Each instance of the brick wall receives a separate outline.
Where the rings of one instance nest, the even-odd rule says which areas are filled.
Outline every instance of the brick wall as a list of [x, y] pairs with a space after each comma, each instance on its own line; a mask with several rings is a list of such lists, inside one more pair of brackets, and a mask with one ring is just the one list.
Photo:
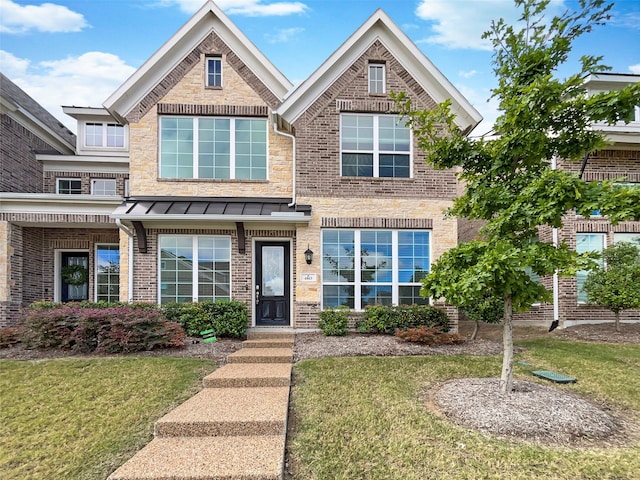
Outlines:
[[414, 102], [416, 108], [433, 108], [435, 104], [425, 91], [412, 79], [404, 69], [378, 41], [374, 43], [330, 88], [326, 90], [295, 123], [297, 167], [296, 181], [299, 196], [322, 197], [429, 198], [448, 199], [456, 197], [457, 181], [453, 171], [435, 170], [426, 165], [424, 154], [419, 151], [415, 137], [413, 144], [413, 179], [386, 178], [341, 177], [340, 166], [340, 113], [345, 112], [391, 113], [398, 110], [386, 95], [368, 95], [368, 61], [386, 62], [387, 91], [407, 92]]
[[0, 192], [35, 193], [42, 193], [42, 164], [35, 159], [34, 150], [54, 150], [50, 146], [7, 115], [0, 115]]

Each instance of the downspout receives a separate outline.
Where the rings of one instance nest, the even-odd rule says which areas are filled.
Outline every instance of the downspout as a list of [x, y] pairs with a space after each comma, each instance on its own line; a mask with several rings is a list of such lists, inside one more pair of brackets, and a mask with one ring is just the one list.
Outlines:
[[279, 135], [292, 139], [293, 155], [293, 159], [292, 182], [292, 202], [288, 206], [293, 208], [296, 204], [296, 137], [292, 134], [288, 133], [278, 130], [275, 114], [273, 114], [273, 124], [274, 132]]
[[[549, 331], [555, 329], [559, 324], [559, 282], [557, 269], [553, 275], [553, 320]], [[558, 248], [559, 239], [558, 234], [558, 228], [553, 226], [552, 233], [552, 239], [554, 247]], [[552, 170], [557, 170], [557, 158], [554, 154], [551, 165]]]
[[129, 303], [133, 303], [133, 265], [134, 243], [134, 236], [132, 231], [126, 226], [122, 223], [120, 219], [115, 219], [115, 222], [119, 229], [123, 231], [129, 237], [128, 246], [129, 253], [128, 258], [128, 290], [127, 294]]

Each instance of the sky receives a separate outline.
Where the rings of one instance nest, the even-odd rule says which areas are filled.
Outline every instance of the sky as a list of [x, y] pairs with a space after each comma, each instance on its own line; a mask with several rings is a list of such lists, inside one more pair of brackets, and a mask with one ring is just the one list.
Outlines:
[[[0, 70], [75, 133], [75, 121], [62, 112], [61, 106], [99, 106], [200, 8], [205, 0], [47, 0], [0, 0]], [[216, 3], [257, 47], [295, 85], [313, 73], [378, 8], [382, 8], [435, 65], [484, 117], [484, 121], [474, 130], [473, 136], [489, 132], [497, 115], [496, 102], [489, 97], [496, 82], [493, 72], [491, 45], [480, 37], [490, 26], [492, 21], [502, 18], [508, 23], [514, 23], [520, 14], [511, 0], [220, 0]], [[640, 73], [640, 0], [615, 0], [609, 23], [584, 36], [574, 44], [573, 59], [558, 76], [567, 76], [577, 71], [577, 59], [584, 54], [601, 56], [614, 73]], [[555, 15], [576, 6], [578, 0], [552, 0], [548, 12]]]

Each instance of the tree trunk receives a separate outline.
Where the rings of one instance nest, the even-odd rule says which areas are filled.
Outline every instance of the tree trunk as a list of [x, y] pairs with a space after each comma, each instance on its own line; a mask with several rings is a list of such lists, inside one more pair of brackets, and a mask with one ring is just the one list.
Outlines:
[[615, 328], [616, 332], [620, 333], [620, 311], [617, 310], [613, 313], [615, 313]]
[[500, 382], [500, 386], [502, 394], [510, 394], [513, 389], [513, 336], [512, 321], [513, 311], [512, 298], [510, 294], [505, 294], [504, 299], [504, 316], [503, 320], [504, 324], [503, 335], [503, 361], [502, 372]]
[[470, 337], [470, 340], [474, 340], [476, 339], [479, 328], [479, 322], [477, 321], [475, 321], [474, 329]]

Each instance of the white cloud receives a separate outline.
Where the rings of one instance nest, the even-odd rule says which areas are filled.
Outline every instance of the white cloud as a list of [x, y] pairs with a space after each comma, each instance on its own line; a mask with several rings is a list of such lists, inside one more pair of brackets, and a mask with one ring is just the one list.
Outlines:
[[75, 132], [75, 121], [62, 112], [61, 106], [90, 106], [99, 107], [135, 70], [116, 55], [102, 52], [89, 52], [77, 57], [69, 57], [59, 60], [46, 61], [31, 65], [28, 60], [20, 59], [9, 53], [0, 51], [0, 69], [15, 83], [69, 128]]
[[637, 65], [633, 65], [629, 66], [629, 71], [634, 74], [640, 74], [640, 64], [635, 64]]
[[492, 94], [489, 87], [478, 89], [469, 86], [465, 84], [457, 84], [456, 87], [465, 98], [479, 111], [483, 118], [482, 122], [472, 131], [471, 136], [480, 136], [491, 132], [498, 116], [498, 100], [494, 98], [490, 98]]
[[470, 78], [474, 76], [478, 73], [478, 71], [474, 69], [475, 70], [463, 71], [459, 71], [458, 75], [463, 78]]
[[[416, 15], [423, 20], [433, 22], [434, 35], [430, 36], [418, 41], [418, 43], [428, 43], [439, 44], [451, 49], [465, 49], [488, 50], [492, 49], [490, 41], [481, 39], [483, 33], [489, 29], [492, 21], [502, 18], [509, 24], [514, 24], [520, 16], [520, 11], [515, 8], [512, 0], [485, 0], [481, 1], [473, 0], [456, 1], [446, 0], [421, 0], [416, 10]], [[563, 12], [563, 0], [552, 0], [548, 11], [554, 15]]]
[[291, 28], [277, 30], [275, 34], [265, 34], [265, 37], [269, 43], [284, 43], [289, 41], [298, 34], [303, 32], [305, 28], [296, 27]]
[[[262, 0], [216, 0], [216, 4], [226, 13], [230, 15], [261, 16], [282, 16], [303, 13], [308, 10], [308, 6], [301, 2], [277, 2], [265, 4]], [[185, 12], [191, 14], [197, 11], [203, 4], [203, 0], [161, 0], [161, 4], [166, 6], [173, 5], [177, 5]]]
[[72, 11], [64, 6], [58, 5], [51, 3], [44, 3], [40, 5], [20, 5], [11, 0], [0, 0], [0, 9], [2, 12], [2, 22], [0, 25], [0, 32], [13, 34], [26, 32], [30, 30], [37, 30], [43, 32], [78, 32], [89, 25], [83, 15]]

